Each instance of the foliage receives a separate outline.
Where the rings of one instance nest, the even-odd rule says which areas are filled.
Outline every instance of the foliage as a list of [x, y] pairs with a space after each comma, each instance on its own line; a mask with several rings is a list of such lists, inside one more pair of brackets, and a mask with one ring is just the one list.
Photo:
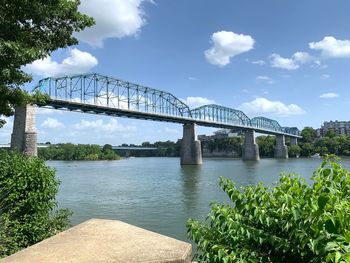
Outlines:
[[257, 143], [259, 147], [259, 153], [261, 157], [274, 157], [274, 156], [276, 141], [275, 137], [270, 135], [268, 136], [261, 136], [257, 137]]
[[51, 145], [51, 144], [46, 148], [38, 148], [38, 156], [46, 160], [117, 160], [121, 157], [113, 151], [110, 145], [106, 145], [102, 148], [98, 145], [79, 144], [77, 145], [70, 143], [61, 144]]
[[[23, 105], [31, 102], [32, 98], [29, 94], [19, 88], [20, 86], [31, 80], [31, 76], [23, 72], [21, 67], [38, 59], [43, 59], [53, 51], [59, 48], [64, 48], [76, 44], [78, 40], [72, 37], [73, 32], [77, 32], [82, 30], [87, 27], [91, 26], [94, 22], [92, 18], [78, 12], [79, 0], [15, 0], [3, 0], [0, 6], [0, 58], [0, 93], [2, 97], [0, 101], [0, 115], [11, 116], [15, 105]], [[0, 119], [0, 129], [6, 121]]]
[[279, 181], [275, 187], [269, 188], [259, 185], [244, 187], [241, 192], [230, 179], [220, 178], [220, 185], [232, 201], [231, 205], [212, 204], [210, 213], [208, 217], [209, 224], [203, 223], [190, 219], [187, 224], [189, 236], [195, 241], [198, 247], [199, 259], [206, 262], [325, 262], [350, 262], [350, 172], [344, 169], [340, 164], [328, 159], [315, 171], [312, 178], [313, 184], [309, 185], [303, 180], [294, 175], [288, 175], [282, 174]]
[[288, 151], [289, 157], [296, 157], [300, 156], [301, 150], [300, 146], [296, 145], [291, 145], [289, 146], [288, 147]]
[[228, 137], [226, 138], [215, 138], [201, 142], [202, 148], [206, 148], [211, 152], [217, 151], [220, 152], [233, 152], [237, 154], [239, 156], [241, 156], [242, 152], [243, 137]]
[[59, 186], [59, 182], [55, 177], [55, 171], [45, 165], [44, 160], [37, 158], [31, 158], [8, 151], [0, 151], [0, 196], [2, 197], [0, 219], [2, 226], [0, 233], [1, 240], [6, 240], [0, 244], [0, 257], [6, 256], [49, 237], [66, 228], [69, 223], [68, 218], [71, 213], [67, 210], [57, 210], [55, 199]]
[[316, 131], [311, 127], [306, 127], [301, 131], [302, 141], [306, 143], [310, 143], [314, 141], [316, 136]]

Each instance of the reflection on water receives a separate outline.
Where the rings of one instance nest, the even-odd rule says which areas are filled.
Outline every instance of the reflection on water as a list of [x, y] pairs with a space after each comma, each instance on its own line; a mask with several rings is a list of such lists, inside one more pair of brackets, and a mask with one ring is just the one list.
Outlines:
[[[299, 173], [308, 180], [311, 176], [314, 169], [322, 162], [318, 159], [295, 159], [285, 160], [263, 159], [258, 162], [245, 162], [239, 159], [205, 159], [202, 166], [179, 166], [179, 158], [132, 158], [118, 161], [77, 161], [73, 162], [51, 161], [47, 163], [56, 168], [58, 177], [62, 182], [57, 199], [60, 206], [70, 208], [74, 212], [72, 223], [77, 224], [90, 218], [107, 218], [120, 220], [183, 240], [187, 240], [185, 225], [188, 218], [204, 219], [209, 211], [210, 201], [227, 202], [228, 199], [218, 185], [219, 175], [232, 179], [238, 187], [261, 182], [270, 185], [277, 181], [281, 171]], [[343, 160], [344, 165], [350, 167], [350, 160]]]

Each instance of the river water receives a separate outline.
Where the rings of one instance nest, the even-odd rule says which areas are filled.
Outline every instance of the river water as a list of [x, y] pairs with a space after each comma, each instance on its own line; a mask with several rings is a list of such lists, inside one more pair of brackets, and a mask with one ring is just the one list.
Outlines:
[[[237, 187], [261, 182], [270, 185], [278, 180], [281, 171], [298, 173], [309, 182], [312, 173], [321, 163], [321, 159], [291, 159], [287, 160], [263, 159], [258, 162], [244, 162], [240, 159], [204, 159], [202, 166], [180, 166], [178, 158], [130, 158], [117, 161], [47, 161], [48, 165], [56, 168], [58, 177], [62, 182], [58, 193], [57, 200], [60, 207], [71, 209], [74, 213], [71, 219], [72, 224], [77, 224], [91, 218], [99, 218], [116, 219], [182, 240], [187, 241], [186, 228], [186, 222], [188, 218], [204, 219], [208, 213], [210, 201], [228, 202], [228, 199], [218, 185], [219, 175], [229, 178], [236, 182]], [[350, 159], [341, 160], [345, 167], [350, 167]]]

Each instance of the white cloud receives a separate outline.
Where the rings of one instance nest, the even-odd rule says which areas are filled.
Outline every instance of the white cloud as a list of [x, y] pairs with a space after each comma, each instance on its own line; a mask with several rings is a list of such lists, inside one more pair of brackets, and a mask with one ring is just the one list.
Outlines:
[[286, 58], [282, 57], [278, 54], [275, 53], [270, 56], [270, 62], [272, 67], [277, 68], [285, 69], [290, 70], [295, 70], [299, 68], [299, 66], [296, 61], [292, 58]]
[[52, 129], [60, 128], [64, 128], [65, 127], [63, 123], [59, 122], [57, 119], [51, 118], [50, 117], [46, 119], [41, 125], [41, 127]]
[[339, 97], [339, 94], [335, 93], [324, 93], [320, 95], [320, 98], [325, 99], [331, 99]]
[[121, 124], [118, 123], [117, 119], [115, 119], [111, 118], [110, 120], [109, 118], [109, 122], [105, 122], [101, 119], [100, 119], [93, 121], [82, 120], [78, 123], [74, 124], [73, 127], [77, 130], [87, 130], [91, 131], [92, 130], [95, 132], [101, 133], [112, 134], [115, 132], [125, 132], [132, 131], [136, 130], [136, 127], [132, 126], [125, 126]]
[[327, 58], [350, 58], [350, 40], [339, 40], [332, 36], [325, 36], [321, 41], [317, 42], [313, 42], [309, 43], [309, 47], [312, 49], [321, 51], [321, 55]]
[[199, 80], [199, 79], [195, 77], [190, 76], [189, 75], [188, 80], [192, 81], [196, 81]]
[[271, 78], [267, 76], [258, 76], [257, 78], [256, 76], [256, 81], [259, 82], [270, 84], [273, 84], [275, 81]]
[[322, 74], [320, 78], [326, 80], [324, 79], [329, 79], [330, 77], [330, 75], [326, 74]]
[[305, 52], [297, 52], [293, 54], [292, 59], [297, 63], [303, 64], [311, 62], [314, 60], [313, 55], [312, 57], [309, 53]]
[[188, 97], [185, 99], [181, 99], [183, 102], [191, 108], [195, 108], [201, 106], [209, 104], [215, 104], [215, 101], [207, 98], [201, 97]]
[[75, 48], [69, 50], [69, 57], [66, 58], [60, 63], [52, 60], [50, 56], [47, 57], [41, 60], [37, 60], [32, 63], [22, 67], [25, 72], [34, 74], [46, 77], [53, 76], [63, 75], [68, 74], [75, 74], [84, 73], [89, 71], [98, 64], [98, 60], [88, 52], [84, 52]]
[[219, 31], [212, 34], [211, 38], [213, 45], [212, 47], [204, 52], [206, 58], [209, 63], [220, 66], [224, 66], [230, 63], [230, 59], [235, 56], [253, 49], [255, 41], [251, 36], [247, 35], [239, 34], [229, 31]]
[[252, 64], [259, 65], [261, 66], [265, 64], [265, 61], [263, 60], [258, 60], [254, 61], [250, 61]]
[[119, 38], [137, 35], [145, 24], [144, 12], [142, 8], [142, 4], [146, 0], [82, 0], [78, 10], [94, 18], [96, 23], [95, 25], [76, 34], [76, 37], [80, 40], [89, 44], [94, 47], [103, 47], [103, 41], [108, 38]]
[[305, 112], [302, 108], [295, 104], [291, 104], [287, 105], [279, 101], [271, 101], [265, 98], [257, 98], [250, 102], [243, 103], [239, 108], [242, 110], [247, 113], [258, 114], [269, 114], [282, 116], [297, 115], [304, 114]]

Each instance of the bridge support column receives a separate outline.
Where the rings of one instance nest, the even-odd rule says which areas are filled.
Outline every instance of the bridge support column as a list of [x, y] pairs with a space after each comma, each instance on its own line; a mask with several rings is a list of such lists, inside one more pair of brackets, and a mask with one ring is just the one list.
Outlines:
[[195, 124], [184, 124], [183, 127], [183, 135], [180, 153], [180, 161], [181, 165], [197, 165], [202, 164], [201, 142], [197, 139], [195, 128]]
[[245, 138], [243, 147], [242, 156], [243, 160], [251, 160], [256, 161], [260, 159], [259, 152], [259, 148], [257, 142], [256, 144], [255, 135], [255, 131], [253, 130], [249, 130], [245, 132]]
[[288, 148], [285, 144], [285, 136], [283, 135], [276, 135], [276, 139], [275, 154], [275, 158], [286, 159], [288, 159]]
[[293, 137], [291, 137], [290, 140], [290, 145], [298, 145], [297, 138]]
[[35, 127], [35, 106], [31, 105], [27, 105], [22, 107], [16, 107], [15, 110], [13, 129], [11, 137], [11, 149], [15, 150], [21, 153], [23, 153], [29, 156], [37, 156], [37, 135]]

